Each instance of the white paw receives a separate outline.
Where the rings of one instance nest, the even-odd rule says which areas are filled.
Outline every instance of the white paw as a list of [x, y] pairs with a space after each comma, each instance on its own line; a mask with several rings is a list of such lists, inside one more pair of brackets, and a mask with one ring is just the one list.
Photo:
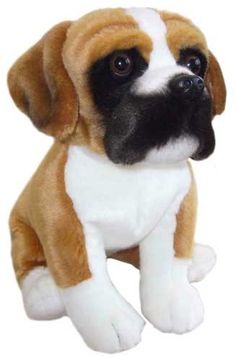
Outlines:
[[144, 315], [155, 327], [164, 332], [176, 333], [177, 334], [182, 334], [190, 331], [197, 327], [203, 320], [204, 312], [201, 300], [197, 290], [190, 285], [184, 284], [186, 285], [174, 285], [167, 289], [160, 290], [158, 295], [152, 296], [143, 301], [142, 311]]
[[188, 278], [190, 282], [196, 282], [200, 281], [211, 271], [214, 266], [216, 262], [216, 256], [214, 251], [211, 247], [199, 244], [196, 244], [194, 248], [192, 263], [189, 268], [188, 274]]
[[21, 287], [23, 296], [23, 300], [25, 308], [27, 314], [31, 319], [40, 320], [49, 320], [59, 318], [65, 315], [65, 309], [59, 293], [59, 291], [54, 281], [47, 268], [39, 267], [32, 270], [25, 278], [22, 283]]
[[72, 319], [72, 321], [89, 347], [97, 351], [109, 353], [118, 352], [132, 348], [140, 342], [142, 332], [144, 325], [144, 320], [138, 314], [118, 293], [109, 283], [101, 284], [97, 283], [92, 279], [81, 283], [74, 287], [62, 290], [62, 295], [67, 311], [68, 316]]
[[141, 294], [142, 310], [145, 316], [155, 327], [164, 332], [170, 332], [180, 334], [188, 332], [194, 329], [203, 321], [204, 311], [200, 297], [197, 290], [189, 284], [187, 276], [190, 260], [186, 259], [174, 258], [168, 270], [156, 277], [151, 276], [151, 274], [142, 277], [141, 284]]

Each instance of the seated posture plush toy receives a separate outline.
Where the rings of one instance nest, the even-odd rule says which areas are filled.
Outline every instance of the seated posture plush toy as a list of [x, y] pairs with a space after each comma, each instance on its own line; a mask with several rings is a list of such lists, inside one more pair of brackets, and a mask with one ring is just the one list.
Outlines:
[[12, 211], [10, 220], [13, 261], [28, 316], [34, 319], [54, 319], [65, 315], [69, 316], [87, 344], [97, 351], [115, 352], [131, 348], [139, 342], [144, 323], [143, 319], [120, 294], [113, 285], [107, 271], [106, 258], [110, 257], [133, 264], [140, 269], [141, 280], [140, 285], [142, 314], [157, 328], [165, 332], [185, 333], [199, 325], [203, 319], [203, 308], [198, 292], [190, 283], [202, 279], [214, 264], [215, 256], [211, 248], [194, 244], [196, 205], [196, 190], [192, 171], [188, 159], [202, 160], [212, 153], [215, 145], [212, 118], [224, 110], [226, 92], [223, 78], [219, 65], [207, 46], [204, 34], [188, 20], [176, 14], [148, 9], [101, 9], [88, 15], [77, 21], [61, 23], [53, 28], [34, 46], [17, 61], [8, 74], [10, 91], [17, 106], [30, 117], [36, 128], [56, 138], [53, 146], [20, 197]]

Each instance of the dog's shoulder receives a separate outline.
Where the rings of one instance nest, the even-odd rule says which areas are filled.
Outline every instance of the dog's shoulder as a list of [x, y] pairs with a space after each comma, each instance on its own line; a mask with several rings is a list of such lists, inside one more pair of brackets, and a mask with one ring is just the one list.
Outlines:
[[65, 196], [64, 177], [64, 168], [67, 162], [68, 146], [62, 143], [55, 141], [55, 142], [50, 149], [41, 163], [30, 180], [21, 194], [14, 207], [12, 212], [28, 222], [32, 223], [32, 213], [47, 208], [53, 209], [58, 199], [63, 200], [63, 196]]

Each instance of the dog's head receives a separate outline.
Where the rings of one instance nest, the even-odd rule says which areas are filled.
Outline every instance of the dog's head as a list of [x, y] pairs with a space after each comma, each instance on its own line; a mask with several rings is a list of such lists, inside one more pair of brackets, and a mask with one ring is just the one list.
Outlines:
[[178, 15], [149, 9], [108, 9], [94, 12], [77, 21], [61, 23], [48, 32], [40, 41], [18, 60], [9, 72], [9, 85], [11, 94], [19, 108], [29, 116], [36, 127], [60, 140], [82, 145], [88, 145], [93, 150], [105, 153], [115, 163], [131, 164], [144, 160], [155, 162], [179, 161], [191, 157], [195, 159], [204, 159], [213, 152], [215, 143], [212, 122], [214, 115], [219, 114], [224, 110], [226, 94], [224, 80], [217, 60], [208, 49], [204, 35], [190, 21]]

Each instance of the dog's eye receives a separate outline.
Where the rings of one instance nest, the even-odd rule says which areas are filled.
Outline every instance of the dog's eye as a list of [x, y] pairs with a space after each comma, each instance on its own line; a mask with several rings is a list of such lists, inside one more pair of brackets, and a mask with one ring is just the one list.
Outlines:
[[187, 56], [189, 57], [185, 58], [185, 65], [190, 71], [196, 75], [200, 75], [202, 68], [202, 63], [200, 57], [195, 55], [191, 55], [193, 56]]
[[132, 73], [133, 67], [133, 61], [131, 57], [128, 54], [124, 53], [118, 53], [114, 55], [113, 56], [110, 61], [110, 66], [111, 72], [117, 76], [122, 77], [127, 77]]
[[199, 76], [203, 78], [207, 67], [207, 60], [204, 54], [199, 50], [195, 48], [185, 48], [180, 51], [180, 55], [178, 63], [179, 64], [186, 67], [194, 74]]

